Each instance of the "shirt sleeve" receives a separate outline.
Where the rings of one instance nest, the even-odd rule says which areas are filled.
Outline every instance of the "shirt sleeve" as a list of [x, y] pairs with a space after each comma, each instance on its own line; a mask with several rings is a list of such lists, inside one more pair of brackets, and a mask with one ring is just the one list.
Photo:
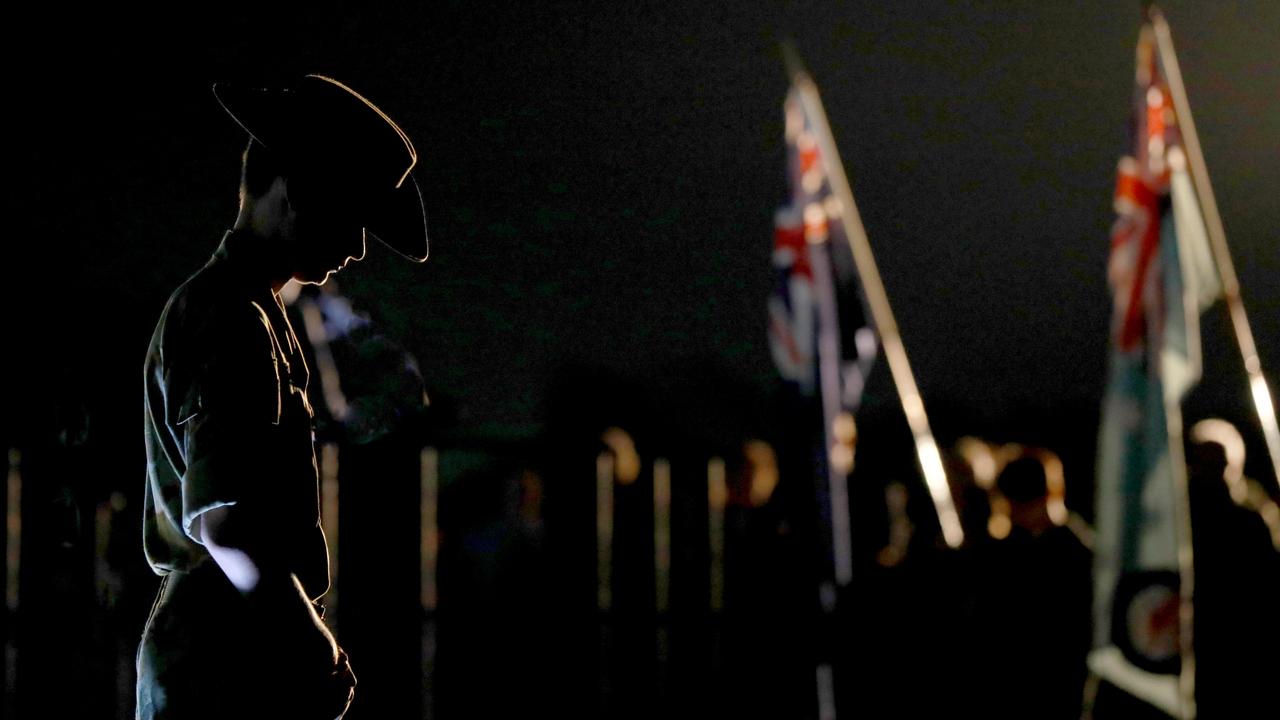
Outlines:
[[190, 343], [196, 352], [192, 378], [175, 383], [183, 388], [176, 398], [175, 418], [186, 466], [181, 478], [182, 531], [195, 542], [191, 524], [201, 514], [215, 508], [241, 503], [252, 498], [254, 488], [273, 472], [270, 460], [275, 456], [282, 401], [278, 351], [267, 315], [256, 304], [250, 302], [204, 324]]

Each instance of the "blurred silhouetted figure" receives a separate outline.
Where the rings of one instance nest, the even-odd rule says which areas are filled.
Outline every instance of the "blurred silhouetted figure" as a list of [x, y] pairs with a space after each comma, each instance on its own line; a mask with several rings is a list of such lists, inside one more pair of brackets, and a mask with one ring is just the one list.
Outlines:
[[1222, 420], [1206, 420], [1197, 424], [1190, 433], [1187, 456], [1194, 559], [1194, 645], [1196, 657], [1196, 690], [1198, 715], [1205, 719], [1259, 717], [1275, 712], [1277, 671], [1280, 667], [1280, 557], [1277, 551], [1273, 524], [1269, 527], [1267, 518], [1275, 518], [1276, 506], [1258, 484], [1243, 475], [1244, 444], [1235, 428]]
[[976, 675], [987, 697], [982, 709], [992, 717], [1079, 718], [1091, 631], [1091, 553], [1071, 529], [1054, 521], [1045, 460], [1038, 451], [1027, 450], [1004, 466], [996, 480], [997, 497], [1007, 503], [1009, 523], [1005, 537], [983, 544], [978, 554], [979, 584], [976, 590], [976, 621], [982, 635], [977, 653], [982, 661]]

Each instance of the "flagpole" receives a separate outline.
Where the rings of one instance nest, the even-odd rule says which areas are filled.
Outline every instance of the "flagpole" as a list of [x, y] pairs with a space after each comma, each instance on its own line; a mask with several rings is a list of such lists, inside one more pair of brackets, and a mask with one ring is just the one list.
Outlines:
[[[1178, 618], [1180, 669], [1177, 680], [1179, 720], [1194, 720], [1197, 715], [1196, 699], [1195, 610], [1195, 586], [1193, 532], [1187, 469], [1184, 446], [1184, 422], [1181, 405], [1184, 388], [1173, 389], [1162, 366], [1161, 380], [1168, 444], [1167, 454], [1173, 490], [1175, 523], [1176, 560], [1179, 579], [1178, 590]], [[1171, 71], [1163, 57], [1165, 53], [1154, 19], [1160, 13], [1150, 1], [1144, 3], [1144, 12], [1156, 37], [1156, 66], [1163, 66], [1163, 76], [1170, 86], [1180, 131], [1186, 105], [1179, 106], [1173, 87], [1182, 85], [1176, 66]], [[1194, 127], [1188, 127], [1183, 138], [1183, 154], [1190, 157], [1195, 136]], [[1184, 286], [1183, 307], [1189, 302], [1198, 324], [1200, 309], [1198, 297], [1187, 297]], [[1186, 261], [1179, 248], [1179, 267]], [[1200, 356], [1200, 348], [1195, 346], [1195, 355]], [[1208, 218], [1202, 207], [1202, 218]], [[1171, 179], [1170, 195], [1174, 192]], [[1192, 171], [1193, 182], [1197, 173]], [[1194, 151], [1200, 151], [1197, 143]]]
[[1179, 649], [1181, 668], [1178, 678], [1180, 720], [1193, 720], [1197, 715], [1195, 690], [1196, 672], [1194, 645], [1194, 572], [1188, 480], [1185, 458], [1183, 452], [1183, 421], [1180, 398], [1170, 392], [1167, 386], [1162, 385], [1169, 445], [1168, 456], [1174, 489], [1179, 585]]
[[1160, 9], [1152, 5], [1146, 9], [1155, 34], [1158, 53], [1164, 68], [1174, 106], [1191, 177], [1199, 198], [1209, 240], [1221, 281], [1223, 294], [1249, 381], [1254, 406], [1259, 419], [1270, 458], [1274, 477], [1280, 484], [1280, 433], [1271, 393], [1266, 382], [1252, 332], [1243, 306], [1239, 284], [1230, 255], [1223, 226], [1192, 116], [1188, 98], [1174, 49], [1169, 27]]
[[937, 513], [945, 541], [951, 548], [958, 548], [963, 543], [963, 532], [946, 477], [939, 449], [931, 431], [923, 404], [862, 222], [855, 203], [816, 85], [803, 66], [793, 46], [784, 43], [782, 49], [790, 78], [810, 119], [833, 192], [841, 205], [840, 219], [851, 248], [859, 277], [889, 365], [902, 406], [915, 440], [918, 459]]

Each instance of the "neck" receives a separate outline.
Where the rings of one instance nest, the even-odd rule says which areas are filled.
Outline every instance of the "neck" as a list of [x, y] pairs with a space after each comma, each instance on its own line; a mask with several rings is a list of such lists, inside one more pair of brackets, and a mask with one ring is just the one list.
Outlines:
[[287, 260], [278, 238], [262, 235], [250, 224], [242, 223], [238, 220], [232, 227], [233, 234], [227, 241], [227, 254], [234, 259], [253, 282], [268, 285], [277, 293], [291, 277]]

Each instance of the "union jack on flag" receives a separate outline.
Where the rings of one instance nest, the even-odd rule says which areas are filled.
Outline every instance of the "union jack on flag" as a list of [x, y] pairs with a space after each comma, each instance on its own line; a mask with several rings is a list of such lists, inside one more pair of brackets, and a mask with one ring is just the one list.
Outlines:
[[794, 384], [807, 396], [820, 389], [831, 411], [856, 409], [878, 349], [877, 336], [867, 317], [853, 259], [840, 222], [841, 204], [832, 191], [811, 126], [797, 94], [793, 90], [785, 104], [788, 175], [792, 197], [775, 215], [773, 263], [776, 275], [775, 290], [769, 301], [769, 337], [772, 354], [781, 376]]
[[[1113, 341], [1118, 352], [1131, 353], [1141, 349], [1158, 350], [1164, 342], [1168, 312], [1180, 308], [1181, 298], [1167, 296], [1171, 290], [1190, 290], [1196, 316], [1218, 296], [1218, 285], [1198, 206], [1186, 168], [1186, 160], [1170, 94], [1148, 26], [1139, 40], [1131, 133], [1132, 154], [1122, 158], [1118, 166], [1114, 204], [1117, 217], [1112, 229], [1108, 279], [1113, 291]], [[1177, 233], [1168, 251], [1181, 254], [1180, 269], [1189, 282], [1166, 283], [1155, 263], [1160, 254], [1162, 236], [1172, 230]], [[1198, 342], [1186, 349], [1198, 353]]]

